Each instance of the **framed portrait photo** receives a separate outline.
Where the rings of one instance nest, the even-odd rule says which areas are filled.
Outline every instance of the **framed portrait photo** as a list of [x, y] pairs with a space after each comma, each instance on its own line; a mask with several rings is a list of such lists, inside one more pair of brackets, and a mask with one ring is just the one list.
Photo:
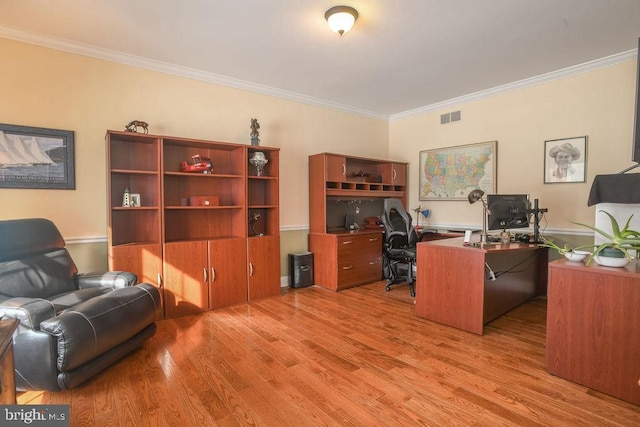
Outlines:
[[134, 193], [130, 194], [130, 207], [141, 207], [141, 195], [137, 193]]
[[550, 140], [545, 141], [544, 150], [544, 183], [584, 183], [586, 179], [587, 135], [578, 137]]

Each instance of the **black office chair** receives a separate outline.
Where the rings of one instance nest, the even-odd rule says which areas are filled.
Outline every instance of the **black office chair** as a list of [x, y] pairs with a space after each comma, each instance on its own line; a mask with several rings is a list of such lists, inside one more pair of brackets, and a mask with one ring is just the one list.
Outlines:
[[414, 270], [416, 263], [416, 244], [418, 241], [418, 236], [412, 225], [412, 220], [411, 216], [405, 209], [402, 203], [399, 199], [391, 198], [386, 198], [383, 204], [383, 213], [381, 218], [385, 234], [384, 251], [383, 255], [384, 263], [384, 272], [387, 282], [385, 287], [386, 291], [390, 290], [392, 285], [403, 283], [409, 284], [411, 296], [415, 297], [415, 283]]

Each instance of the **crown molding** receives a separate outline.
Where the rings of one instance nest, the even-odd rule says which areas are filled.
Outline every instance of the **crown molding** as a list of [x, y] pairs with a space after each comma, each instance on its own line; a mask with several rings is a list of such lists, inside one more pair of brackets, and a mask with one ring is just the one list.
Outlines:
[[516, 90], [541, 84], [608, 67], [637, 59], [637, 49], [628, 51], [562, 69], [544, 74], [473, 93], [465, 95], [422, 107], [391, 115], [388, 119], [391, 121], [436, 111], [456, 105], [475, 101]]
[[0, 26], [0, 37], [108, 61], [215, 84], [311, 105], [364, 116], [380, 120], [392, 121], [435, 111], [461, 104], [556, 80], [637, 59], [637, 49], [632, 50], [548, 73], [480, 91], [410, 110], [390, 115], [382, 114], [309, 96], [225, 76], [132, 55], [66, 40], [48, 37]]
[[301, 103], [364, 116], [385, 121], [390, 120], [388, 115], [378, 113], [301, 94], [213, 73], [198, 70], [169, 63], [149, 59], [133, 55], [62, 39], [47, 37], [31, 33], [24, 32], [0, 26], [0, 37], [31, 44], [121, 64], [219, 85], [275, 97]]

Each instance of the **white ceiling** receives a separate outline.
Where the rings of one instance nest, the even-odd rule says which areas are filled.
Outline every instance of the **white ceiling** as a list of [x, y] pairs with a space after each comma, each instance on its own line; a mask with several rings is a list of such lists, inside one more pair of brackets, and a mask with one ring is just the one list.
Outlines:
[[[218, 83], [387, 118], [465, 95], [480, 92], [615, 55], [625, 54], [626, 59], [633, 59], [640, 35], [640, 0], [213, 0], [0, 0], [0, 36], [188, 76]], [[360, 15], [353, 29], [342, 37], [330, 31], [323, 15], [327, 8], [344, 3], [356, 8]]]

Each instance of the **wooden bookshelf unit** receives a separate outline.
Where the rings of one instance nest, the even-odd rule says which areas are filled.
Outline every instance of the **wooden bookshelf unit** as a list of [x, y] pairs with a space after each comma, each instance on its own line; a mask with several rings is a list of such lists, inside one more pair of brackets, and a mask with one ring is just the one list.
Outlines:
[[[108, 167], [108, 229], [109, 267], [114, 270], [124, 270], [136, 273], [141, 281], [154, 284], [162, 291], [165, 318], [236, 304], [280, 294], [279, 247], [279, 149], [211, 141], [114, 131], [108, 131], [106, 136]], [[212, 167], [209, 173], [182, 171], [182, 161], [191, 161], [194, 156], [211, 160]], [[268, 160], [262, 175], [258, 176], [248, 160], [255, 151], [262, 151]], [[125, 187], [133, 194], [140, 194], [140, 206], [122, 207], [123, 194]], [[250, 216], [257, 219], [249, 226]]]

